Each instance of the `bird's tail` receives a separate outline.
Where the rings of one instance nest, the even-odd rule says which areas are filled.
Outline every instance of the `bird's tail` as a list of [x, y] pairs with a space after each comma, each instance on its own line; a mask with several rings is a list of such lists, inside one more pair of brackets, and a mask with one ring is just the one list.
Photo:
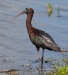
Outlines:
[[59, 52], [68, 52], [68, 50], [62, 50]]

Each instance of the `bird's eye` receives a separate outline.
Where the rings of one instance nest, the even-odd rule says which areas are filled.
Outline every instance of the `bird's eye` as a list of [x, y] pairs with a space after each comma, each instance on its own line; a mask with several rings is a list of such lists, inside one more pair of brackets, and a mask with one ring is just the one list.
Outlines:
[[29, 11], [28, 8], [25, 8], [25, 12], [28, 14]]
[[25, 8], [26, 11], [28, 11], [28, 8]]

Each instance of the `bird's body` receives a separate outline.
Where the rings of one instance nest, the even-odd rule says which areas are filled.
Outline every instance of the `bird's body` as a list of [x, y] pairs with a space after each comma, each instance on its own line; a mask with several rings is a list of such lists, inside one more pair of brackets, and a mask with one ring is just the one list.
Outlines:
[[35, 28], [32, 28], [33, 30], [29, 37], [30, 37], [31, 42], [37, 47], [50, 50], [59, 51], [60, 49], [61, 48], [57, 45], [49, 34], [45, 32]]
[[[60, 49], [58, 45], [57, 45], [49, 34], [43, 31], [33, 27], [31, 23], [34, 11], [33, 10], [32, 8], [30, 12], [30, 13], [27, 14], [26, 25], [29, 36], [31, 41], [35, 46], [40, 48], [40, 47], [44, 49], [54, 50], [59, 51]], [[31, 12], [32, 12], [32, 13], [31, 14]]]
[[39, 53], [39, 49], [42, 48], [44, 52], [44, 49], [52, 50], [53, 51], [57, 51], [61, 52], [61, 49], [60, 48], [55, 42], [49, 34], [41, 30], [34, 28], [31, 23], [34, 12], [35, 11], [31, 8], [26, 8], [25, 11], [24, 11], [16, 16], [15, 18], [20, 15], [24, 13], [27, 14], [26, 25], [29, 36], [29, 37], [31, 41], [36, 47], [38, 52], [38, 56], [40, 57]]

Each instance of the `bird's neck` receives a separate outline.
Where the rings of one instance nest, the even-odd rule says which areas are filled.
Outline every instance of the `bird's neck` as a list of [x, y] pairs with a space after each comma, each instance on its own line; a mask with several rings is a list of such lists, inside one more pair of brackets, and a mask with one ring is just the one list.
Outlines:
[[26, 25], [26, 26], [29, 34], [31, 32], [32, 28], [31, 22], [32, 20], [33, 14], [31, 13], [29, 14], [27, 14]]

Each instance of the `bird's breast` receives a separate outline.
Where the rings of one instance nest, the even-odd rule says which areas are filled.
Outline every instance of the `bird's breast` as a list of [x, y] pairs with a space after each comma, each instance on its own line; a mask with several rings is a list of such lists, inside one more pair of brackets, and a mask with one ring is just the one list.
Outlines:
[[43, 38], [42, 38], [39, 36], [35, 35], [30, 37], [32, 43], [36, 46], [37, 46], [41, 47], [43, 42]]

